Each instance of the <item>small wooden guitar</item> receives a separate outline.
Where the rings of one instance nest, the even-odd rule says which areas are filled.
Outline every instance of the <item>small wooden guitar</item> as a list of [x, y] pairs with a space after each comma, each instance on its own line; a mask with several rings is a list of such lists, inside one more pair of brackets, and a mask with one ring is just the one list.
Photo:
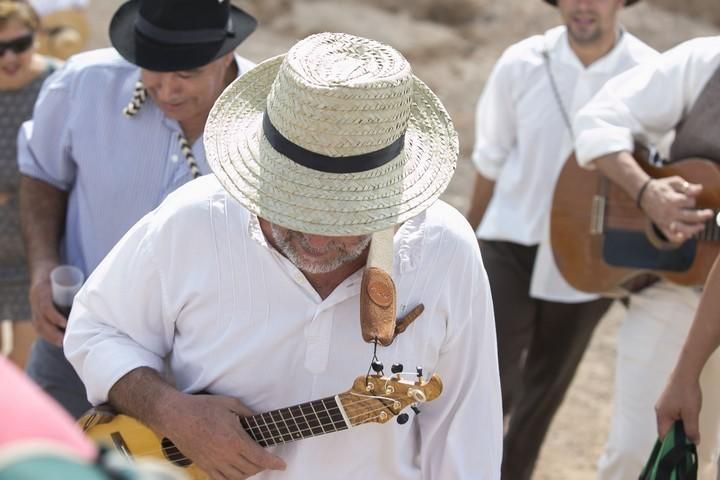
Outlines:
[[[442, 382], [435, 373], [428, 381], [423, 381], [419, 375], [416, 381], [403, 380], [398, 374], [388, 377], [380, 375], [361, 376], [356, 379], [351, 389], [338, 395], [238, 419], [244, 430], [261, 446], [271, 446], [343, 430], [367, 423], [385, 423], [409, 406], [436, 399], [442, 391]], [[150, 457], [162, 460], [181, 468], [194, 480], [204, 480], [208, 478], [191, 460], [183, 455], [168, 438], [161, 437], [136, 419], [122, 414], [117, 414], [107, 407], [97, 407], [79, 419], [79, 423], [87, 434], [95, 440], [118, 450], [129, 457]], [[407, 414], [401, 414], [398, 420], [407, 421]]]
[[640, 165], [652, 178], [661, 178], [677, 175], [692, 183], [702, 184], [704, 188], [697, 201], [697, 208], [710, 208], [716, 212], [700, 234], [680, 244], [666, 242], [641, 209], [636, 208], [635, 201], [618, 186], [597, 171], [580, 168], [573, 155], [566, 161], [555, 188], [551, 214], [551, 244], [555, 260], [561, 273], [569, 284], [582, 291], [609, 294], [622, 293], [622, 286], [643, 273], [652, 273], [672, 282], [685, 285], [702, 285], [716, 256], [720, 251], [720, 227], [718, 223], [718, 211], [720, 207], [720, 167], [716, 163], [702, 159], [686, 159], [660, 167], [649, 164], [647, 150], [638, 148], [634, 154]]

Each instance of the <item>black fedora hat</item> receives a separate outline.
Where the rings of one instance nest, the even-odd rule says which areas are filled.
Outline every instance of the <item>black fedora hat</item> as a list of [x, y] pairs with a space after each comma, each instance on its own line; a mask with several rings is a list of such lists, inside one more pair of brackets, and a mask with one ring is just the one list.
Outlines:
[[[640, 0], [626, 0], [626, 6], [630, 6]], [[544, 0], [545, 2], [555, 6], [557, 5], [557, 0]]]
[[109, 30], [111, 43], [126, 60], [142, 68], [155, 71], [171, 71], [188, 70], [205, 65], [231, 51], [255, 30], [257, 22], [252, 16], [230, 4], [230, 0], [129, 0], [118, 8], [111, 21]]

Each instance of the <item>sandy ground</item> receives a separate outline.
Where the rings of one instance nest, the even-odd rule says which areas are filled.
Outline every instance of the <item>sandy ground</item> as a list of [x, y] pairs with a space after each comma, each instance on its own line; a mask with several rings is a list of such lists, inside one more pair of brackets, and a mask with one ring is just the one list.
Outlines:
[[[414, 38], [431, 38], [426, 47], [416, 42], [401, 44], [409, 35], [399, 35], [386, 40], [398, 47], [410, 58], [420, 77], [426, 80], [445, 102], [460, 132], [462, 156], [457, 174], [444, 198], [463, 212], [466, 208], [474, 174], [467, 158], [472, 144], [472, 117], [475, 100], [492, 65], [503, 48], [530, 34], [540, 32], [559, 21], [551, 8], [529, 0], [446, 0], [451, 7], [466, 8], [474, 17], [473, 23], [454, 23], [458, 19], [426, 11], [414, 11], [408, 15], [392, 0], [377, 0], [369, 3], [400, 9], [398, 16], [385, 17], [364, 6], [341, 1], [336, 2], [277, 0], [257, 0], [244, 6], [261, 17], [261, 28], [241, 48], [241, 53], [256, 61], [285, 51], [298, 38], [315, 31], [332, 30], [359, 33], [383, 40], [389, 35], [388, 31], [422, 29], [423, 34]], [[600, 324], [562, 407], [555, 419], [543, 448], [535, 476], [535, 480], [589, 480], [595, 477], [595, 465], [606, 439], [611, 409], [615, 356], [615, 337], [622, 315], [622, 308], [615, 306]], [[623, 14], [623, 21], [630, 30], [657, 48], [664, 49], [690, 37], [717, 33], [718, 29], [709, 24], [668, 13], [644, 3]], [[91, 47], [107, 46], [107, 27], [110, 16], [120, 2], [116, 0], [94, 0], [91, 6], [93, 36]], [[440, 16], [447, 24], [440, 27], [416, 16], [425, 14]], [[419, 9], [428, 2], [411, 4]], [[384, 29], [391, 21], [393, 28]]]

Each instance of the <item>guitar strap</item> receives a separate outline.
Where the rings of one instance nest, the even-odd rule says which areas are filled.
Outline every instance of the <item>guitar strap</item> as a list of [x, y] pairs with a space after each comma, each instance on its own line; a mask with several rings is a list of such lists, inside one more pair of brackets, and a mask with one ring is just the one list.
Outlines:
[[547, 72], [554, 98], [556, 102], [569, 133], [573, 144], [575, 143], [575, 137], [569, 115], [562, 101], [556, 81], [552, 71], [549, 50], [546, 45], [542, 52], [543, 60]]
[[396, 320], [396, 288], [391, 276], [393, 261], [393, 246], [394, 228], [390, 228], [372, 235], [368, 257], [361, 284], [360, 301], [360, 316], [362, 335], [364, 341], [371, 343], [376, 341], [382, 345], [387, 346], [391, 344], [396, 336], [404, 331], [424, 310], [424, 306], [420, 304], [414, 308], [404, 317]]
[[683, 121], [677, 126], [675, 139], [670, 149], [670, 161], [674, 161], [694, 157], [707, 158], [720, 164], [720, 137], [717, 131], [717, 127], [720, 123], [720, 67], [718, 67], [703, 88], [698, 98]]

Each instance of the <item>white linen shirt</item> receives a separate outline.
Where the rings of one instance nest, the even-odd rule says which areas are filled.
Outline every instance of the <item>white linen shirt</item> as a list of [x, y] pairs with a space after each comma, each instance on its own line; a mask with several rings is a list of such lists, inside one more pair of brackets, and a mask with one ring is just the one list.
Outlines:
[[692, 108], [707, 82], [720, 64], [720, 35], [695, 39], [684, 42], [661, 55], [656, 61], [636, 67], [613, 79], [576, 115], [574, 125], [577, 135], [576, 142], [577, 160], [582, 165], [588, 165], [594, 158], [621, 151], [633, 151], [634, 139], [653, 144], [663, 141], [666, 134], [674, 129]]
[[554, 93], [543, 55], [547, 53], [555, 82], [564, 108], [570, 118], [613, 76], [641, 62], [655, 57], [657, 52], [624, 30], [610, 52], [586, 68], [570, 48], [565, 26], [549, 29], [544, 35], [532, 36], [508, 48], [494, 67], [477, 106], [475, 141], [472, 160], [479, 173], [495, 182], [494, 192], [477, 232], [479, 239], [508, 241], [524, 245], [539, 245], [530, 288], [531, 297], [555, 301], [576, 302], [589, 300], [597, 297], [574, 289], [566, 282], [557, 269], [549, 243], [549, 218], [554, 186], [564, 163], [572, 151], [572, 136], [566, 124]]
[[[239, 205], [211, 175], [193, 181], [172, 193], [162, 205], [132, 228], [95, 270], [75, 300], [65, 338], [64, 352], [85, 384], [91, 404], [104, 402], [112, 385], [127, 372], [145, 365], [162, 372], [166, 358], [179, 391], [205, 391], [237, 397], [254, 412], [262, 412], [346, 392], [356, 377], [366, 374], [372, 357], [373, 347], [362, 340], [359, 319], [359, 294], [362, 272], [353, 273], [323, 301], [295, 265], [267, 244], [256, 217]], [[399, 316], [422, 302], [426, 310], [391, 346], [379, 349], [379, 358], [387, 367], [397, 361], [411, 371], [420, 364], [428, 375], [436, 371], [445, 385], [440, 398], [420, 406], [422, 412], [406, 424], [366, 425], [270, 448], [288, 462], [286, 472], [263, 472], [257, 480], [291, 479], [499, 479], [503, 431], [493, 312], [489, 285], [472, 230], [459, 212], [439, 201], [428, 210], [407, 222], [396, 232], [393, 277], [397, 287]]]

